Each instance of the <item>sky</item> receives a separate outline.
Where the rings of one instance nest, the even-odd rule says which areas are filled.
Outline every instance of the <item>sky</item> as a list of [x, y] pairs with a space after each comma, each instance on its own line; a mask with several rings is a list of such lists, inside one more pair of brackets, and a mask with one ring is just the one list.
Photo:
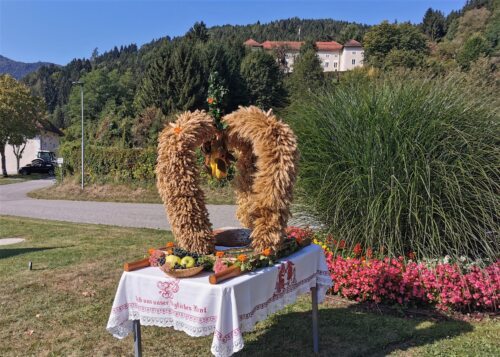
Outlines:
[[0, 54], [17, 61], [28, 62], [40, 61], [65, 64], [75, 58], [89, 57], [95, 47], [102, 53], [117, 46], [135, 43], [140, 46], [153, 40], [168, 35], [172, 37], [182, 35], [197, 21], [203, 21], [209, 26], [228, 24], [248, 24], [258, 22], [265, 23], [274, 20], [295, 17], [311, 19], [328, 18], [370, 24], [377, 24], [384, 20], [403, 22], [419, 23], [428, 7], [440, 10], [446, 14], [463, 6], [465, 0], [315, 0], [306, 1], [291, 0], [258, 0], [254, 1], [234, 0], [211, 1], [127, 0], [0, 0]]

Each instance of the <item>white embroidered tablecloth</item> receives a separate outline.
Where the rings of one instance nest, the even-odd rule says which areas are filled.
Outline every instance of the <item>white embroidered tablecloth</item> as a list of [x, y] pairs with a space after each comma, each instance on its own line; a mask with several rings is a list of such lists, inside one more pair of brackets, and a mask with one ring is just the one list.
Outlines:
[[318, 302], [322, 302], [328, 289], [332, 283], [321, 247], [313, 244], [281, 260], [275, 266], [261, 269], [225, 281], [214, 286], [208, 283], [208, 273], [202, 273], [194, 277], [182, 279], [168, 278], [158, 267], [150, 267], [131, 272], [124, 272], [120, 280], [106, 329], [117, 338], [123, 338], [133, 331], [133, 320], [140, 320], [141, 325], [152, 325], [173, 328], [184, 332], [191, 336], [214, 335], [211, 351], [215, 356], [229, 356], [243, 348], [244, 344], [242, 333], [252, 330], [255, 324], [285, 306], [294, 302], [299, 295], [309, 292], [311, 287], [317, 287]]

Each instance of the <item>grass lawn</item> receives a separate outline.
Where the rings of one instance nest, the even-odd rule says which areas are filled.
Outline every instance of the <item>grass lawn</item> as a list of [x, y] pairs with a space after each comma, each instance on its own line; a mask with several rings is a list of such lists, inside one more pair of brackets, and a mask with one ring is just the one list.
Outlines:
[[10, 175], [7, 177], [0, 176], [0, 185], [10, 184], [15, 183], [17, 183], [30, 180], [34, 180], [43, 178], [47, 178], [49, 176], [42, 174], [21, 175], [15, 174], [17, 175]]
[[[70, 179], [60, 183], [49, 187], [36, 190], [28, 193], [29, 197], [40, 199], [74, 200], [85, 201], [123, 202], [142, 203], [162, 203], [159, 195], [156, 186], [152, 185], [142, 186], [135, 186], [120, 184], [92, 184], [87, 186], [83, 192], [80, 188], [80, 183]], [[229, 186], [217, 188], [204, 184], [203, 189], [206, 195], [206, 200], [208, 204], [235, 204], [233, 188]]]
[[[0, 247], [0, 356], [29, 355], [46, 356], [50, 355], [99, 356], [132, 355], [132, 336], [120, 341], [112, 337], [105, 329], [112, 302], [124, 262], [141, 258], [147, 248], [160, 245], [173, 237], [167, 231], [124, 228], [98, 225], [76, 224], [2, 216], [0, 220], [0, 237], [22, 237], [27, 240], [20, 244]], [[498, 320], [487, 319], [480, 322], [444, 321], [427, 318], [407, 318], [364, 311], [351, 306], [328, 303], [320, 306], [320, 355], [361, 356], [395, 355], [400, 356], [496, 356], [500, 355], [500, 325]], [[245, 348], [237, 356], [311, 356], [310, 299], [305, 297], [257, 325], [253, 332], [245, 334]], [[174, 356], [209, 356], [212, 337], [190, 338], [184, 333], [165, 328], [143, 327], [143, 348], [145, 356], [161, 355]], [[33, 261], [34, 271], [28, 271], [28, 261]]]

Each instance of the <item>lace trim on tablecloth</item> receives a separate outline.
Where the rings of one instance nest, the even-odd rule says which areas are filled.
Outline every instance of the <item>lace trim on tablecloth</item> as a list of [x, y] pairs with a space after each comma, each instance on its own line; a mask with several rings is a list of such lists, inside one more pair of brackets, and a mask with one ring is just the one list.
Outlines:
[[145, 315], [133, 310], [129, 310], [128, 314], [123, 314], [119, 316], [115, 316], [108, 325], [112, 325], [106, 329], [116, 337], [122, 339], [128, 335], [129, 333], [133, 331], [133, 327], [132, 320], [139, 320], [142, 325], [147, 326], [170, 327], [174, 328], [175, 330], [182, 331], [192, 337], [198, 337], [210, 335], [215, 332], [215, 325], [199, 326], [194, 326], [187, 324], [181, 320], [170, 317], [154, 317]]
[[[242, 334], [240, 328], [237, 328], [232, 331], [224, 335], [219, 331], [215, 329], [214, 336], [214, 342], [217, 338], [218, 343], [212, 343], [211, 350], [212, 354], [217, 357], [228, 357], [241, 350], [244, 346], [244, 342]], [[230, 344], [227, 342], [231, 342]]]
[[[333, 285], [329, 274], [326, 272], [318, 270], [317, 272], [302, 280], [289, 286], [282, 292], [278, 294], [275, 294], [265, 302], [257, 305], [248, 313], [239, 315], [240, 325], [241, 332], [247, 332], [253, 330], [256, 323], [266, 319], [269, 315], [273, 314], [282, 309], [286, 306], [294, 303], [299, 296], [310, 292], [310, 288], [316, 285], [318, 297], [318, 304], [324, 300], [327, 290]], [[316, 278], [316, 284], [311, 284], [314, 278]]]

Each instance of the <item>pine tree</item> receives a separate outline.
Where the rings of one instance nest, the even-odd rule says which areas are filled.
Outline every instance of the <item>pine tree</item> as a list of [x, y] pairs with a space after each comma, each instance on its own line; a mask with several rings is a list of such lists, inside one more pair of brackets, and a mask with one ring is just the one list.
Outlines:
[[446, 19], [441, 11], [430, 8], [426, 11], [423, 19], [421, 27], [423, 32], [433, 41], [438, 40], [445, 36], [446, 32]]
[[208, 41], [209, 37], [208, 31], [206, 26], [204, 22], [202, 21], [200, 22], [196, 22], [190, 29], [186, 34], [186, 38], [190, 40], [192, 40], [204, 42]]
[[201, 54], [201, 49], [185, 41], [180, 41], [175, 47], [170, 58], [171, 74], [167, 79], [166, 86], [166, 106], [170, 113], [177, 110], [188, 110], [197, 109], [205, 106], [208, 76], [203, 65]]
[[167, 41], [162, 47], [149, 67], [136, 94], [134, 101], [134, 106], [137, 113], [148, 107], [155, 107], [161, 109], [164, 115], [169, 114], [169, 109], [167, 106], [167, 83], [172, 74], [171, 58], [173, 45]]

